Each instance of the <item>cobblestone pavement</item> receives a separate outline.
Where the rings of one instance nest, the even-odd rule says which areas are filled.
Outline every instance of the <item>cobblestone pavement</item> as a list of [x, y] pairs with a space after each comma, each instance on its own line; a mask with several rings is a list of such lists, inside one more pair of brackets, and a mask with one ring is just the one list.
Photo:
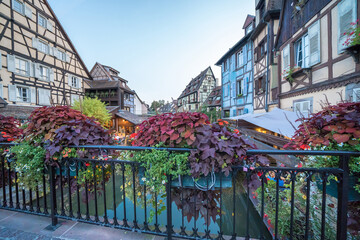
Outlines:
[[104, 227], [83, 223], [67, 220], [59, 220], [60, 227], [53, 231], [44, 229], [51, 223], [51, 218], [4, 210], [0, 210], [0, 240], [76, 240], [133, 240], [141, 239], [148, 240], [163, 240], [165, 237], [161, 237], [116, 229]]

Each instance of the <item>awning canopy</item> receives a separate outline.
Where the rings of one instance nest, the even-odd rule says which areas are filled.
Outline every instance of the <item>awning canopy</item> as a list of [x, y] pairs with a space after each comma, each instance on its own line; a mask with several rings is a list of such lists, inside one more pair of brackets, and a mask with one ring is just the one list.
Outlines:
[[240, 127], [241, 125], [241, 121], [244, 121], [268, 130], [285, 136], [290, 138], [294, 135], [295, 129], [300, 125], [300, 121], [295, 122], [300, 117], [294, 112], [288, 111], [277, 108], [275, 108], [270, 112], [261, 113], [253, 114], [246, 114], [234, 117], [230, 117], [231, 120], [236, 120], [240, 121]]

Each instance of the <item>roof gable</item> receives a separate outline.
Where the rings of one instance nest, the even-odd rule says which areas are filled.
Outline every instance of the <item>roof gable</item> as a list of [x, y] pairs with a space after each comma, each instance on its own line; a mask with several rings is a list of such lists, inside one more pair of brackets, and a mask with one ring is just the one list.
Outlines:
[[250, 25], [255, 19], [255, 16], [248, 14], [244, 23], [243, 28], [244, 29]]
[[91, 78], [90, 72], [88, 70], [85, 64], [80, 56], [71, 40], [64, 29], [56, 15], [52, 9], [50, 5], [47, 0], [43, 0], [43, 5], [41, 0], [38, 1], [43, 9], [43, 11], [50, 15], [53, 19], [56, 25], [59, 29], [59, 30], [58, 34], [62, 35], [62, 36], [66, 41], [67, 47], [69, 47], [74, 53], [78, 61], [88, 76], [88, 78]]
[[179, 97], [180, 98], [195, 92], [198, 91], [203, 82], [203, 81], [207, 75], [212, 75], [215, 80], [215, 77], [212, 70], [210, 66], [204, 70], [198, 75], [190, 81], [190, 82], [183, 91]]

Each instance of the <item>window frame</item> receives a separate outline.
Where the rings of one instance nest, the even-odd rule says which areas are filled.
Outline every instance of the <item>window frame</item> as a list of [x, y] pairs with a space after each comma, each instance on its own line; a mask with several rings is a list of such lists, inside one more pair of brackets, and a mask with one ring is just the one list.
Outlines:
[[[29, 87], [27, 87], [16, 85], [16, 102], [20, 102], [29, 103], [31, 102], [31, 91]], [[23, 91], [25, 90], [27, 91], [25, 91], [27, 96], [25, 98], [28, 100], [24, 101], [24, 97], [22, 96], [24, 92]]]
[[[27, 60], [23, 58], [16, 56], [15, 57], [15, 69], [14, 73], [18, 75], [29, 77], [30, 75], [30, 62]], [[26, 67], [25, 71], [20, 68], [21, 63], [20, 65], [21, 60], [23, 62], [25, 62], [25, 69]], [[17, 66], [17, 59], [19, 62], [19, 69]]]
[[[43, 16], [43, 15], [39, 13], [38, 16], [38, 25], [46, 29], [47, 29], [47, 18]], [[40, 20], [41, 18], [44, 19], [44, 25], [40, 24]]]
[[[49, 83], [50, 79], [50, 68], [47, 67], [43, 65], [39, 65], [39, 80], [46, 81], [48, 81]], [[45, 69], [46, 71], [46, 75], [44, 79], [43, 71], [42, 73], [41, 69]]]
[[[13, 0], [13, 7], [12, 5], [13, 10], [17, 12], [22, 15], [25, 15], [25, 7], [24, 3], [18, 0]], [[18, 3], [21, 7], [21, 12], [15, 7], [15, 3]]]
[[[310, 46], [308, 33], [306, 33], [295, 41], [293, 45], [294, 45], [294, 62], [296, 67], [304, 68], [308, 68], [310, 65]], [[301, 61], [301, 67], [299, 64], [300, 60], [299, 59], [299, 47], [301, 47], [301, 52], [302, 56]]]
[[[314, 111], [312, 110], [313, 106], [313, 99], [311, 98], [304, 98], [306, 99], [301, 99], [293, 101], [293, 110], [296, 114], [298, 111], [296, 111], [295, 105], [300, 103], [301, 105], [301, 110], [299, 112], [305, 116], [308, 116]], [[306, 114], [303, 110], [302, 112], [303, 106], [303, 104], [306, 102], [310, 103], [309, 104], [308, 112]]]
[[[48, 43], [47, 43], [44, 41], [39, 39], [38, 44], [38, 51], [45, 53], [45, 54], [49, 54], [49, 47]], [[45, 47], [45, 50], [42, 48]]]
[[241, 94], [243, 95], [244, 93], [243, 84], [244, 78], [241, 78], [237, 80], [236, 85], [236, 91], [237, 89], [236, 93], [236, 97], [237, 96]]
[[242, 67], [245, 63], [244, 58], [244, 48], [241, 48], [236, 54], [236, 60], [237, 68], [238, 68]]

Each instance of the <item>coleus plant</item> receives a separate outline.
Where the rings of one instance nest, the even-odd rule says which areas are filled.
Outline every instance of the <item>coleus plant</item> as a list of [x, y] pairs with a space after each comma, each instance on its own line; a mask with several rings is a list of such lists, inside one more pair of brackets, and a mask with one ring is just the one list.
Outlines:
[[193, 112], [184, 112], [180, 113], [167, 113], [159, 115], [154, 116], [143, 122], [139, 126], [139, 131], [135, 138], [135, 140], [133, 143], [134, 146], [153, 146], [162, 142], [165, 146], [174, 147], [179, 147], [190, 146], [194, 143], [195, 139], [196, 130], [203, 125], [208, 122], [208, 118], [205, 114], [201, 113]]
[[20, 127], [19, 129], [20, 123], [20, 122], [14, 118], [12, 117], [6, 117], [2, 115], [0, 115], [0, 142], [10, 142], [20, 138], [22, 135], [23, 131]]

